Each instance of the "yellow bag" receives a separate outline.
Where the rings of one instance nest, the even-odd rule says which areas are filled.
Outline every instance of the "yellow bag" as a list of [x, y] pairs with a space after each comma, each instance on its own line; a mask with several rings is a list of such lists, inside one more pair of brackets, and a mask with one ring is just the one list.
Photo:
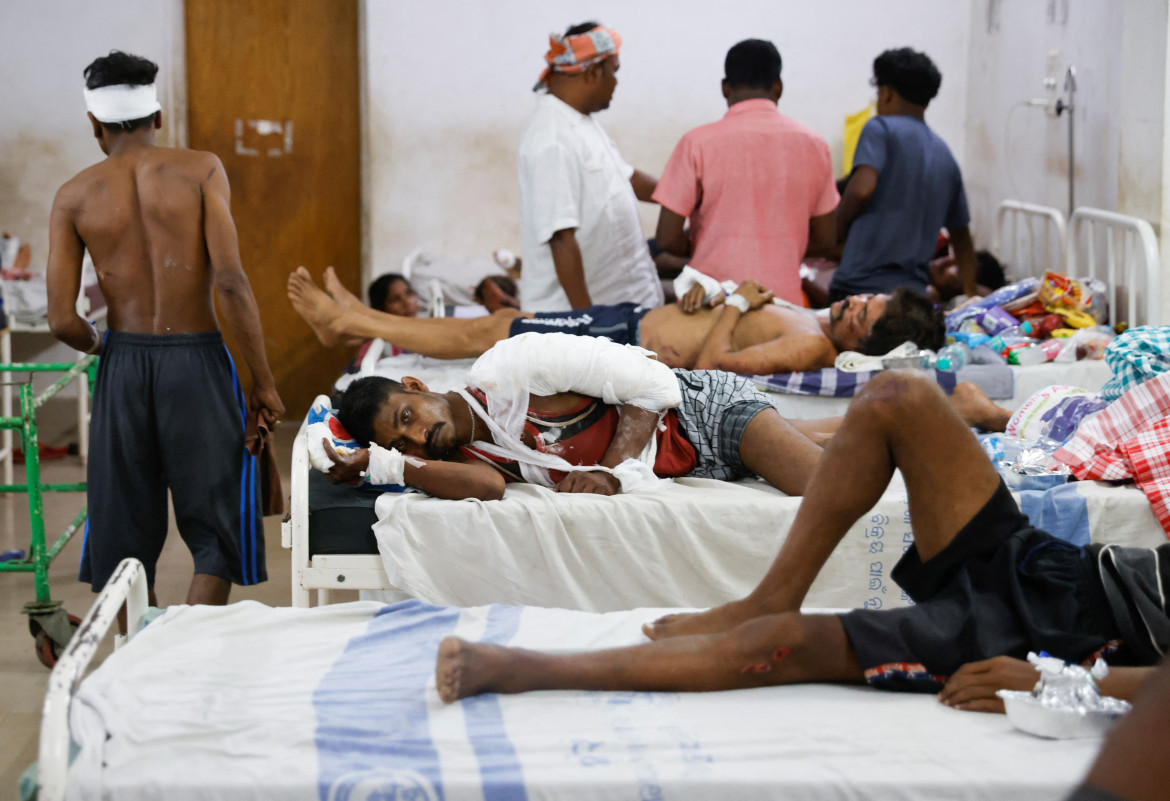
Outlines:
[[844, 138], [842, 172], [842, 177], [847, 177], [852, 172], [853, 160], [861, 132], [865, 125], [876, 112], [876, 103], [871, 102], [865, 109], [852, 114], [846, 115], [844, 127]]

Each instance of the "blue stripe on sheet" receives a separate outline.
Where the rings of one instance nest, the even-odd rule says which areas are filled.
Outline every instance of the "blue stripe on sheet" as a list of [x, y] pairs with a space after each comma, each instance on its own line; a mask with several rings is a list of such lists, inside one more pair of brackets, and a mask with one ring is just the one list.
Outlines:
[[1045, 491], [1027, 490], [1016, 493], [1021, 511], [1027, 516], [1032, 526], [1047, 532], [1053, 536], [1077, 546], [1087, 546], [1091, 540], [1087, 500], [1077, 491], [1077, 482], [1057, 486]]
[[[490, 694], [465, 699], [461, 702], [469, 738], [479, 763], [483, 783], [484, 801], [524, 801], [528, 798], [517, 752], [506, 734], [498, 695]], [[486, 628], [482, 640], [506, 645], [516, 633], [523, 607], [493, 605], [490, 609]]]
[[383, 608], [371, 621], [364, 634], [352, 638], [343, 653], [313, 692], [313, 705], [317, 720], [318, 791], [321, 801], [351, 801], [374, 798], [413, 798], [444, 801], [438, 754], [430, 732], [426, 690], [432, 678], [439, 641], [453, 631], [459, 619], [459, 609], [435, 607], [412, 600]]

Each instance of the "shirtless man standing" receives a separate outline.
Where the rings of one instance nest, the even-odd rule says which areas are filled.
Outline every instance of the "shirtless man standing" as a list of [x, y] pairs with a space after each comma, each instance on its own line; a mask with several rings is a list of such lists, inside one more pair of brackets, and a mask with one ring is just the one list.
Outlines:
[[[272, 426], [284, 410], [266, 359], [257, 306], [239, 257], [236, 231], [229, 209], [229, 185], [221, 161], [211, 153], [155, 147], [155, 131], [162, 121], [153, 83], [158, 66], [143, 58], [115, 51], [86, 67], [86, 103], [95, 138], [108, 158], [78, 174], [58, 191], [52, 208], [48, 270], [49, 323], [55, 337], [79, 351], [102, 354], [95, 390], [88, 476], [89, 515], [79, 578], [100, 591], [121, 559], [133, 555], [145, 564], [153, 604], [155, 569], [168, 529], [167, 490], [171, 491], [178, 527], [194, 558], [195, 574], [185, 601], [190, 604], [225, 604], [232, 584], [252, 584], [266, 579], [263, 536], [256, 491], [255, 460], [244, 450], [244, 397], [217, 323], [211, 290], [216, 289], [223, 316], [236, 338], [253, 379], [250, 407]], [[109, 330], [104, 338], [76, 310], [84, 250], [89, 249], [109, 311]]]
[[944, 336], [943, 321], [927, 300], [905, 290], [891, 295], [859, 295], [837, 302], [823, 316], [791, 306], [771, 304], [772, 293], [751, 280], [740, 285], [730, 302], [713, 307], [700, 304], [700, 296], [688, 294], [680, 303], [653, 309], [624, 304], [567, 312], [524, 313], [504, 311], [480, 319], [408, 319], [375, 312], [346, 290], [330, 267], [325, 273], [326, 292], [317, 287], [303, 266], [289, 276], [288, 291], [291, 301], [325, 345], [338, 345], [353, 339], [380, 338], [420, 355], [450, 359], [478, 357], [498, 341], [526, 332], [558, 332], [607, 337], [622, 344], [636, 344], [656, 353], [667, 366], [686, 369], [715, 369], [744, 374], [765, 374], [811, 370], [832, 366], [839, 351], [856, 350], [878, 356], [909, 340], [924, 348], [941, 348]]

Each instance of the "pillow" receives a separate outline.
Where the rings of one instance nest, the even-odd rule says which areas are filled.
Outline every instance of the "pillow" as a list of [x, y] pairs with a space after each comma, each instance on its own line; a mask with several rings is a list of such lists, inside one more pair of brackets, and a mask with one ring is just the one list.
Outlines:
[[[344, 454], [360, 449], [364, 446], [354, 439], [345, 429], [337, 418], [336, 411], [331, 408], [328, 396], [320, 394], [313, 403], [306, 420], [306, 439], [310, 463], [316, 469], [326, 474], [334, 465], [325, 450], [321, 440], [328, 438], [335, 451]], [[412, 489], [404, 485], [396, 484], [371, 484], [368, 475], [363, 475], [360, 479], [346, 483], [352, 486], [360, 486], [387, 492], [405, 492]]]

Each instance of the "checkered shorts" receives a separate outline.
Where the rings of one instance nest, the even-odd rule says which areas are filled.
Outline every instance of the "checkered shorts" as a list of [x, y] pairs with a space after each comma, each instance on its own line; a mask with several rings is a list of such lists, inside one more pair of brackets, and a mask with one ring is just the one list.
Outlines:
[[766, 395], [755, 388], [751, 381], [735, 374], [719, 371], [674, 369], [682, 395], [682, 403], [676, 410], [681, 432], [694, 447], [698, 458], [697, 468], [688, 476], [731, 481], [752, 474], [740, 459], [740, 443], [748, 423], [763, 410], [773, 408]]

